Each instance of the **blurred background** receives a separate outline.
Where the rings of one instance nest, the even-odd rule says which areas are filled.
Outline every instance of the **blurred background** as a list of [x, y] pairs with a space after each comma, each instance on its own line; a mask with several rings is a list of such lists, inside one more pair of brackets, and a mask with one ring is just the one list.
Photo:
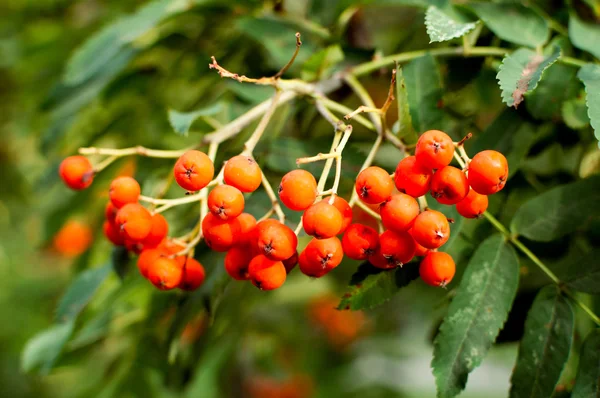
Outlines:
[[[139, 277], [132, 258], [112, 248], [101, 232], [109, 181], [117, 175], [134, 175], [148, 196], [165, 189], [173, 161], [132, 157], [121, 159], [99, 175], [90, 189], [80, 192], [68, 191], [57, 176], [58, 163], [82, 146], [119, 148], [137, 145], [163, 149], [178, 149], [198, 144], [201, 137], [271, 96], [273, 90], [223, 79], [207, 67], [213, 54], [228, 70], [254, 77], [273, 75], [289, 59], [295, 47], [294, 32], [302, 32], [303, 47], [287, 76], [315, 80], [377, 56], [430, 47], [423, 20], [427, 0], [348, 1], [168, 0], [1, 0], [0, 5], [0, 315], [0, 397], [434, 397], [436, 389], [430, 367], [433, 338], [472, 250], [492, 231], [486, 221], [466, 220], [449, 248], [457, 262], [459, 274], [448, 290], [434, 289], [417, 280], [381, 306], [365, 312], [335, 311], [359, 263], [347, 260], [327, 277], [313, 281], [294, 271], [282, 289], [264, 293], [247, 284], [229, 282], [222, 268], [223, 256], [201, 248], [196, 254], [207, 270], [207, 283], [197, 293], [159, 292]], [[490, 148], [513, 151], [520, 167], [503, 193], [493, 197], [490, 209], [506, 224], [522, 202], [549, 187], [597, 170], [599, 156], [591, 128], [570, 126], [580, 120], [563, 121], [540, 94], [518, 110], [505, 108], [495, 78], [498, 59], [450, 59], [439, 63], [439, 89], [429, 94], [439, 99], [439, 115], [432, 123], [459, 139], [471, 130], [477, 137], [467, 150]], [[334, 131], [307, 100], [300, 99], [280, 107], [254, 155], [273, 183], [295, 166], [295, 158], [327, 150]], [[537, 289], [548, 282], [523, 260], [521, 288], [509, 320], [488, 357], [471, 376], [463, 397], [505, 397], [525, 317]], [[344, 157], [342, 192], [350, 194], [353, 180], [374, 139], [374, 134], [358, 126]], [[79, 285], [86, 309], [67, 309], [73, 316], [69, 323], [55, 323], [56, 308], [66, 302], [61, 297], [77, 275], [90, 268], [91, 285]], [[182, 205], [166, 214], [174, 235], [182, 235], [194, 225], [197, 208]], [[361, 79], [378, 105], [386, 99], [391, 69], [383, 69]], [[169, 109], [182, 113], [203, 109], [205, 116], [176, 132], [169, 121]], [[568, 241], [535, 247], [552, 264], [559, 263], [570, 247]], [[385, 144], [375, 162], [391, 172], [403, 154]], [[254, 124], [221, 148], [219, 162], [240, 151]], [[248, 198], [248, 211], [260, 217], [269, 207], [265, 192], [260, 191]], [[352, 108], [360, 104], [349, 88], [343, 87], [330, 96]], [[388, 117], [393, 124], [398, 114], [394, 104]], [[492, 36], [483, 31], [481, 42], [491, 44]], [[519, 133], [518, 141], [503, 134], [506, 130]], [[299, 214], [289, 214], [290, 226], [299, 221]], [[355, 213], [356, 220], [368, 221], [368, 215]], [[575, 367], [565, 372], [564, 379], [572, 378]], [[167, 196], [182, 195], [175, 186]], [[320, 165], [311, 165], [308, 170], [318, 173]], [[582, 87], [569, 88], [575, 97]]]

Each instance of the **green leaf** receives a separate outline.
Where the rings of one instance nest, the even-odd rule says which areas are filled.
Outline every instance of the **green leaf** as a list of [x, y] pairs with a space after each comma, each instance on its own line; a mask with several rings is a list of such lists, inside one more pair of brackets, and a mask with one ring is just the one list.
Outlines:
[[532, 240], [546, 242], [552, 241], [577, 230], [584, 228], [595, 220], [600, 219], [600, 189], [600, 176], [592, 176], [580, 181], [554, 188], [528, 201], [518, 209], [511, 222], [511, 231]]
[[410, 105], [407, 92], [406, 85], [402, 68], [398, 65], [396, 77], [396, 99], [398, 110], [398, 120], [394, 126], [394, 132], [398, 137], [403, 139], [408, 144], [414, 144], [418, 140], [418, 136], [414, 129], [410, 112]]
[[578, 77], [584, 84], [586, 92], [586, 101], [588, 109], [588, 114], [591, 124], [594, 129], [596, 138], [600, 141], [600, 65], [592, 64], [585, 64], [579, 71], [577, 75]]
[[520, 45], [534, 48], [543, 45], [548, 40], [550, 32], [547, 21], [542, 17], [532, 10], [518, 3], [470, 3], [469, 6], [491, 31], [504, 40]]
[[444, 111], [438, 106], [442, 99], [443, 91], [441, 77], [436, 60], [429, 53], [427, 55], [417, 58], [404, 67], [404, 73], [409, 107], [414, 129], [418, 132], [423, 132], [435, 128], [439, 129], [444, 117]]
[[332, 45], [313, 54], [304, 64], [302, 68], [302, 80], [312, 81], [325, 78], [329, 76], [336, 65], [337, 65], [344, 60], [344, 53], [339, 45]]
[[555, 64], [545, 72], [537, 88], [527, 96], [526, 106], [528, 111], [537, 119], [550, 120], [557, 120], [563, 116], [562, 110], [565, 100], [575, 97], [579, 89], [580, 84], [576, 78], [576, 69], [567, 65]]
[[524, 95], [534, 90], [537, 86], [542, 77], [543, 72], [550, 66], [557, 61], [561, 54], [560, 47], [554, 47], [551, 54], [547, 55], [541, 55], [529, 49], [521, 48], [504, 58], [497, 76], [502, 93], [502, 100], [509, 106], [517, 107], [524, 100]]
[[590, 120], [588, 114], [585, 97], [580, 98], [574, 98], [570, 100], [563, 102], [561, 110], [562, 117], [566, 125], [572, 129], [581, 129], [585, 128], [590, 125]]
[[112, 268], [111, 263], [101, 267], [87, 270], [80, 273], [68, 289], [60, 301], [54, 319], [58, 322], [74, 321], [93, 296], [98, 288], [105, 280], [108, 276]]
[[600, 26], [596, 24], [587, 23], [579, 19], [575, 14], [571, 14], [569, 20], [569, 37], [574, 46], [582, 50], [589, 52], [597, 58], [600, 59]]
[[219, 102], [210, 106], [190, 112], [180, 112], [170, 109], [168, 113], [169, 122], [176, 133], [180, 135], [187, 136], [191, 126], [195, 120], [201, 117], [210, 116], [217, 114], [223, 109], [223, 104]]
[[519, 277], [519, 263], [515, 252], [502, 235], [497, 234], [490, 237], [480, 245], [469, 262], [462, 279], [456, 296], [452, 301], [434, 343], [434, 356], [431, 364], [437, 385], [438, 397], [452, 397], [458, 395], [465, 387], [469, 373], [481, 363], [506, 320], [517, 290]]
[[569, 303], [555, 286], [548, 286], [539, 292], [529, 312], [525, 325], [524, 337], [521, 341], [516, 366], [512, 374], [510, 398], [531, 397], [546, 398], [552, 396], [564, 366], [568, 359], [572, 341], [574, 328], [574, 317], [572, 309]]
[[57, 324], [37, 334], [28, 341], [22, 353], [21, 360], [21, 369], [25, 372], [30, 372], [36, 369], [42, 374], [47, 374], [52, 368], [61, 353], [64, 346], [72, 334], [74, 327], [74, 321], [70, 321], [61, 324]]
[[574, 257], [568, 257], [568, 263], [560, 269], [566, 268], [565, 275], [560, 275], [562, 281], [569, 287], [575, 290], [591, 294], [600, 294], [600, 263], [598, 260], [600, 257], [600, 249], [596, 248], [587, 253], [580, 253]]
[[463, 17], [455, 10], [451, 9], [447, 9], [443, 11], [434, 6], [431, 6], [426, 10], [425, 21], [426, 28], [431, 42], [441, 42], [450, 40], [461, 37], [475, 28], [478, 22], [465, 22]]
[[378, 306], [391, 299], [402, 288], [406, 286], [412, 281], [419, 277], [419, 262], [412, 262], [404, 265], [403, 267], [392, 270], [381, 270], [376, 268], [367, 262], [362, 264], [357, 271], [352, 277], [351, 284], [353, 286], [342, 298], [338, 308], [354, 310], [369, 309]]
[[581, 398], [596, 397], [600, 396], [600, 329], [595, 329], [589, 333], [582, 346], [578, 371], [570, 398]]

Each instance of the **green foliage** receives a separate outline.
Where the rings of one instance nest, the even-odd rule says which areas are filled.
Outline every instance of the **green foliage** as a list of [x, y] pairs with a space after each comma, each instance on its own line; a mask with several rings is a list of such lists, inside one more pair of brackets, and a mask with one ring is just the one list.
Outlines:
[[178, 134], [186, 136], [188, 135], [190, 128], [194, 121], [201, 117], [212, 116], [220, 112], [223, 107], [221, 103], [218, 102], [213, 105], [190, 112], [180, 112], [170, 109], [168, 115], [169, 121], [174, 131]]
[[441, 77], [436, 60], [429, 54], [418, 58], [409, 63], [404, 69], [404, 76], [406, 84], [406, 89], [412, 124], [417, 132], [423, 132], [430, 129], [439, 128], [444, 118], [444, 113], [439, 105], [442, 100], [443, 91]]
[[596, 138], [600, 141], [600, 66], [592, 64], [585, 64], [580, 70], [576, 76], [584, 83], [587, 95], [586, 100], [588, 111], [588, 115], [592, 126], [596, 133]]
[[582, 346], [578, 373], [573, 388], [571, 395], [572, 398], [582, 398], [597, 395], [600, 390], [600, 329], [595, 329], [587, 336]]
[[452, 11], [449, 16], [448, 9], [442, 10], [434, 6], [430, 6], [427, 10], [425, 17], [425, 23], [430, 40], [430, 42], [441, 42], [450, 40], [461, 37], [476, 28], [476, 22], [463, 22], [464, 17], [461, 16], [456, 10], [450, 9]]
[[414, 129], [412, 122], [405, 79], [404, 78], [404, 73], [401, 67], [397, 67], [396, 84], [396, 98], [398, 110], [398, 120], [396, 125], [397, 129], [396, 135], [400, 138], [404, 138], [407, 143], [416, 143], [418, 136]]
[[578, 18], [575, 14], [571, 14], [569, 20], [569, 37], [574, 46], [580, 49], [588, 52], [600, 59], [600, 49], [598, 45], [600, 38], [600, 27], [591, 23], [587, 23]]
[[566, 267], [567, 271], [563, 279], [567, 286], [575, 290], [593, 294], [600, 294], [600, 264], [598, 261], [600, 254], [600, 250], [594, 249], [586, 253], [582, 253], [575, 257], [569, 259]]
[[30, 372], [37, 369], [42, 374], [48, 374], [54, 365], [69, 338], [70, 338], [74, 328], [74, 320], [63, 323], [57, 324], [41, 332], [28, 341], [27, 345], [24, 347], [21, 359], [21, 369], [26, 372]]

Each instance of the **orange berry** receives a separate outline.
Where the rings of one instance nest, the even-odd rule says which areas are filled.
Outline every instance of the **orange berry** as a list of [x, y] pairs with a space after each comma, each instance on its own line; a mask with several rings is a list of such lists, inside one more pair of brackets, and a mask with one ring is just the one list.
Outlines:
[[406, 231], [396, 232], [389, 230], [382, 232], [379, 238], [380, 246], [376, 253], [369, 258], [369, 261], [376, 267], [385, 269], [398, 267], [411, 261], [414, 256], [416, 249], [415, 241], [411, 235]]
[[419, 205], [415, 198], [406, 194], [400, 193], [390, 197], [387, 201], [383, 202], [380, 206], [380, 213], [383, 225], [387, 229], [398, 232], [405, 231], [412, 227], [415, 218], [419, 215], [420, 209]]
[[356, 260], [365, 260], [369, 256], [375, 253], [379, 246], [379, 235], [376, 230], [368, 226], [361, 224], [352, 224], [346, 231], [342, 239], [343, 252], [350, 258]]
[[273, 219], [268, 219], [262, 221], [257, 224], [256, 228], [257, 244], [259, 252], [271, 260], [280, 261], [284, 260], [292, 256], [296, 250], [298, 241], [296, 235], [290, 228], [278, 221]]
[[138, 201], [141, 191], [139, 183], [131, 177], [124, 176], [122, 177], [118, 177], [112, 181], [109, 190], [109, 196], [112, 203], [116, 208], [120, 208], [129, 203], [135, 203]]
[[161, 290], [169, 290], [178, 286], [181, 282], [183, 274], [182, 268], [175, 259], [170, 258], [166, 256], [157, 256], [147, 269], [147, 277], [151, 283]]
[[129, 203], [120, 208], [117, 213], [115, 221], [119, 229], [126, 239], [136, 242], [139, 242], [146, 238], [150, 232], [152, 227], [152, 217], [146, 208], [137, 203]]
[[148, 278], [148, 272], [153, 263], [160, 257], [169, 255], [163, 250], [165, 249], [156, 248], [152, 249], [146, 249], [141, 252], [138, 258], [137, 265], [138, 269], [140, 273], [144, 278]]
[[488, 198], [486, 195], [482, 195], [478, 193], [473, 189], [471, 189], [468, 194], [463, 200], [456, 204], [456, 209], [460, 215], [466, 218], [479, 218], [486, 210], [488, 206]]
[[448, 283], [450, 283], [454, 276], [455, 272], [455, 265], [454, 261], [450, 255], [444, 252], [429, 252], [420, 263], [419, 271], [421, 279], [426, 283], [432, 286], [439, 287], [446, 287]]
[[344, 252], [340, 240], [336, 237], [325, 239], [312, 239], [299, 256], [299, 265], [301, 272], [308, 276], [318, 278], [326, 274], [339, 265], [342, 261]]
[[228, 250], [224, 260], [225, 271], [234, 279], [239, 280], [248, 280], [249, 278], [248, 270], [249, 264], [253, 257], [253, 251], [249, 245], [237, 245], [232, 247]]
[[144, 248], [153, 248], [158, 246], [164, 239], [167, 235], [169, 226], [165, 218], [159, 213], [155, 213], [157, 214], [152, 215], [151, 222], [151, 229], [148, 235], [143, 239], [142, 244]]
[[429, 130], [421, 135], [418, 140], [416, 145], [415, 152], [416, 161], [425, 168], [432, 169], [437, 169], [449, 165], [452, 160], [455, 148], [452, 139], [444, 132], [437, 130]]
[[262, 175], [260, 168], [254, 159], [248, 156], [240, 155], [231, 158], [225, 163], [223, 176], [225, 183], [238, 189], [243, 192], [253, 192], [261, 185]]
[[395, 172], [394, 179], [395, 185], [398, 190], [411, 196], [416, 198], [424, 195], [429, 191], [432, 174], [431, 169], [424, 167], [417, 162], [415, 156], [408, 156], [399, 162]]
[[238, 244], [244, 244], [249, 243], [253, 240], [254, 230], [257, 224], [255, 217], [248, 213], [242, 213], [235, 219], [238, 221], [240, 228], [239, 236], [237, 240]]
[[75, 220], [68, 220], [61, 228], [54, 237], [53, 241], [54, 247], [60, 254], [66, 257], [75, 257], [85, 252], [91, 244], [93, 240], [93, 236], [91, 228], [88, 225]]
[[211, 190], [208, 196], [207, 202], [210, 212], [223, 220], [235, 218], [243, 212], [244, 208], [244, 197], [240, 190], [232, 186], [226, 185], [220, 185]]
[[120, 232], [119, 227], [114, 223], [107, 220], [103, 224], [103, 230], [104, 234], [108, 240], [112, 243], [117, 246], [123, 246], [125, 242], [124, 237]]
[[412, 235], [417, 243], [429, 249], [435, 249], [440, 247], [448, 241], [450, 234], [450, 227], [446, 216], [441, 212], [433, 210], [426, 210], [416, 217], [412, 230]]
[[74, 190], [81, 190], [90, 186], [93, 181], [94, 175], [93, 167], [90, 161], [84, 156], [71, 156], [64, 159], [59, 166], [59, 174], [64, 183], [70, 188]]
[[392, 193], [394, 184], [389, 174], [384, 169], [375, 166], [371, 166], [360, 172], [357, 178], [355, 188], [358, 195], [362, 201], [368, 204], [378, 204], [388, 199]]
[[248, 268], [249, 277], [252, 283], [261, 290], [273, 290], [279, 288], [286, 281], [286, 271], [282, 262], [272, 260], [261, 254], [259, 254], [252, 259]]
[[[416, 251], [415, 252], [415, 256], [421, 257], [425, 255], [429, 252], [429, 249], [428, 249], [421, 245], [415, 240]], [[412, 233], [413, 229], [412, 228], [408, 231], [411, 235], [412, 237], [413, 231]]]
[[478, 193], [484, 195], [488, 195], [493, 194], [503, 189], [508, 178], [508, 164], [506, 158], [499, 152], [491, 150], [486, 150], [476, 154], [471, 160], [468, 167], [468, 181], [471, 187]]
[[280, 198], [283, 204], [290, 209], [296, 211], [301, 211], [306, 209], [313, 204], [317, 195], [317, 182], [312, 174], [305, 170], [299, 169], [288, 172], [284, 175], [278, 189]]
[[115, 220], [118, 209], [110, 201], [106, 203], [105, 212], [105, 219], [110, 222], [114, 224]]
[[240, 224], [236, 218], [227, 220], [223, 220], [209, 212], [202, 221], [202, 229], [205, 242], [213, 251], [224, 252], [237, 243], [240, 232]]
[[298, 263], [298, 252], [296, 251], [292, 256], [287, 259], [283, 260], [282, 262], [286, 270], [286, 273], [289, 274], [295, 267]]
[[305, 211], [302, 218], [303, 227], [306, 233], [319, 239], [324, 239], [332, 237], [338, 234], [342, 226], [343, 220], [341, 213], [337, 209], [336, 207], [324, 201], [321, 201], [314, 204], [307, 209]]
[[189, 150], [182, 155], [177, 161], [174, 167], [174, 176], [176, 181], [182, 188], [192, 192], [198, 191], [207, 186], [214, 176], [214, 167], [213, 163], [207, 155], [202, 152], [195, 150]]
[[193, 291], [202, 285], [205, 279], [205, 270], [203, 266], [198, 261], [193, 258], [187, 256], [183, 256], [176, 259], [179, 265], [182, 269], [182, 276], [180, 282], [178, 286], [181, 290], [189, 291]]
[[431, 194], [440, 204], [452, 205], [457, 203], [466, 197], [469, 191], [469, 185], [465, 173], [461, 170], [452, 166], [446, 166], [437, 170], [434, 174], [431, 181]]
[[[337, 195], [334, 195], [334, 199], [333, 206], [335, 206], [342, 216], [342, 226], [340, 230], [337, 234], [343, 234], [351, 223], [353, 217], [353, 213], [352, 209], [347, 201], [343, 198]], [[330, 197], [325, 198], [321, 201], [329, 203]]]

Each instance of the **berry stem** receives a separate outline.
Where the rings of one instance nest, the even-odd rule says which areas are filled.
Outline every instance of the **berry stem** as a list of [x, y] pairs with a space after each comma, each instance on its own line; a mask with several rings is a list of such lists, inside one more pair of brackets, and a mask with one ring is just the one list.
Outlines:
[[118, 156], [114, 155], [108, 157], [94, 167], [94, 173], [99, 173], [119, 158]]
[[280, 222], [283, 223], [285, 222], [285, 215], [279, 203], [279, 201], [272, 187], [264, 173], [261, 171], [262, 180], [262, 184], [272, 204], [272, 207]]
[[[377, 133], [381, 135], [383, 130], [380, 116], [382, 111], [378, 109], [365, 87], [361, 84], [355, 76], [350, 74], [345, 76], [344, 80], [350, 87], [359, 98], [364, 105], [360, 105], [366, 109], [374, 109], [377, 114], [375, 114], [370, 111], [368, 115], [370, 118], [374, 126]], [[349, 114], [356, 112], [355, 110]]]
[[381, 216], [376, 212], [369, 207], [361, 201], [355, 201], [354, 205], [355, 204], [356, 205], [374, 218], [378, 220], [381, 220]]
[[329, 204], [333, 204], [338, 190], [339, 184], [341, 178], [342, 162], [342, 153], [352, 133], [353, 129], [351, 125], [349, 125], [345, 128], [343, 136], [339, 144], [335, 149], [336, 157], [336, 170], [335, 177], [333, 185], [331, 189], [331, 197], [329, 200]]
[[254, 149], [262, 136], [275, 110], [276, 110], [279, 99], [281, 96], [281, 91], [277, 90], [271, 100], [269, 107], [264, 114], [255, 130], [248, 140], [246, 141], [242, 155], [250, 156], [253, 153]]
[[79, 148], [79, 154], [84, 155], [104, 155], [113, 156], [117, 158], [127, 156], [135, 155], [158, 158], [178, 158], [190, 148], [179, 150], [162, 150], [152, 149], [141, 146], [135, 146], [137, 147], [124, 148], [120, 149], [102, 148], [91, 147], [83, 148]]

